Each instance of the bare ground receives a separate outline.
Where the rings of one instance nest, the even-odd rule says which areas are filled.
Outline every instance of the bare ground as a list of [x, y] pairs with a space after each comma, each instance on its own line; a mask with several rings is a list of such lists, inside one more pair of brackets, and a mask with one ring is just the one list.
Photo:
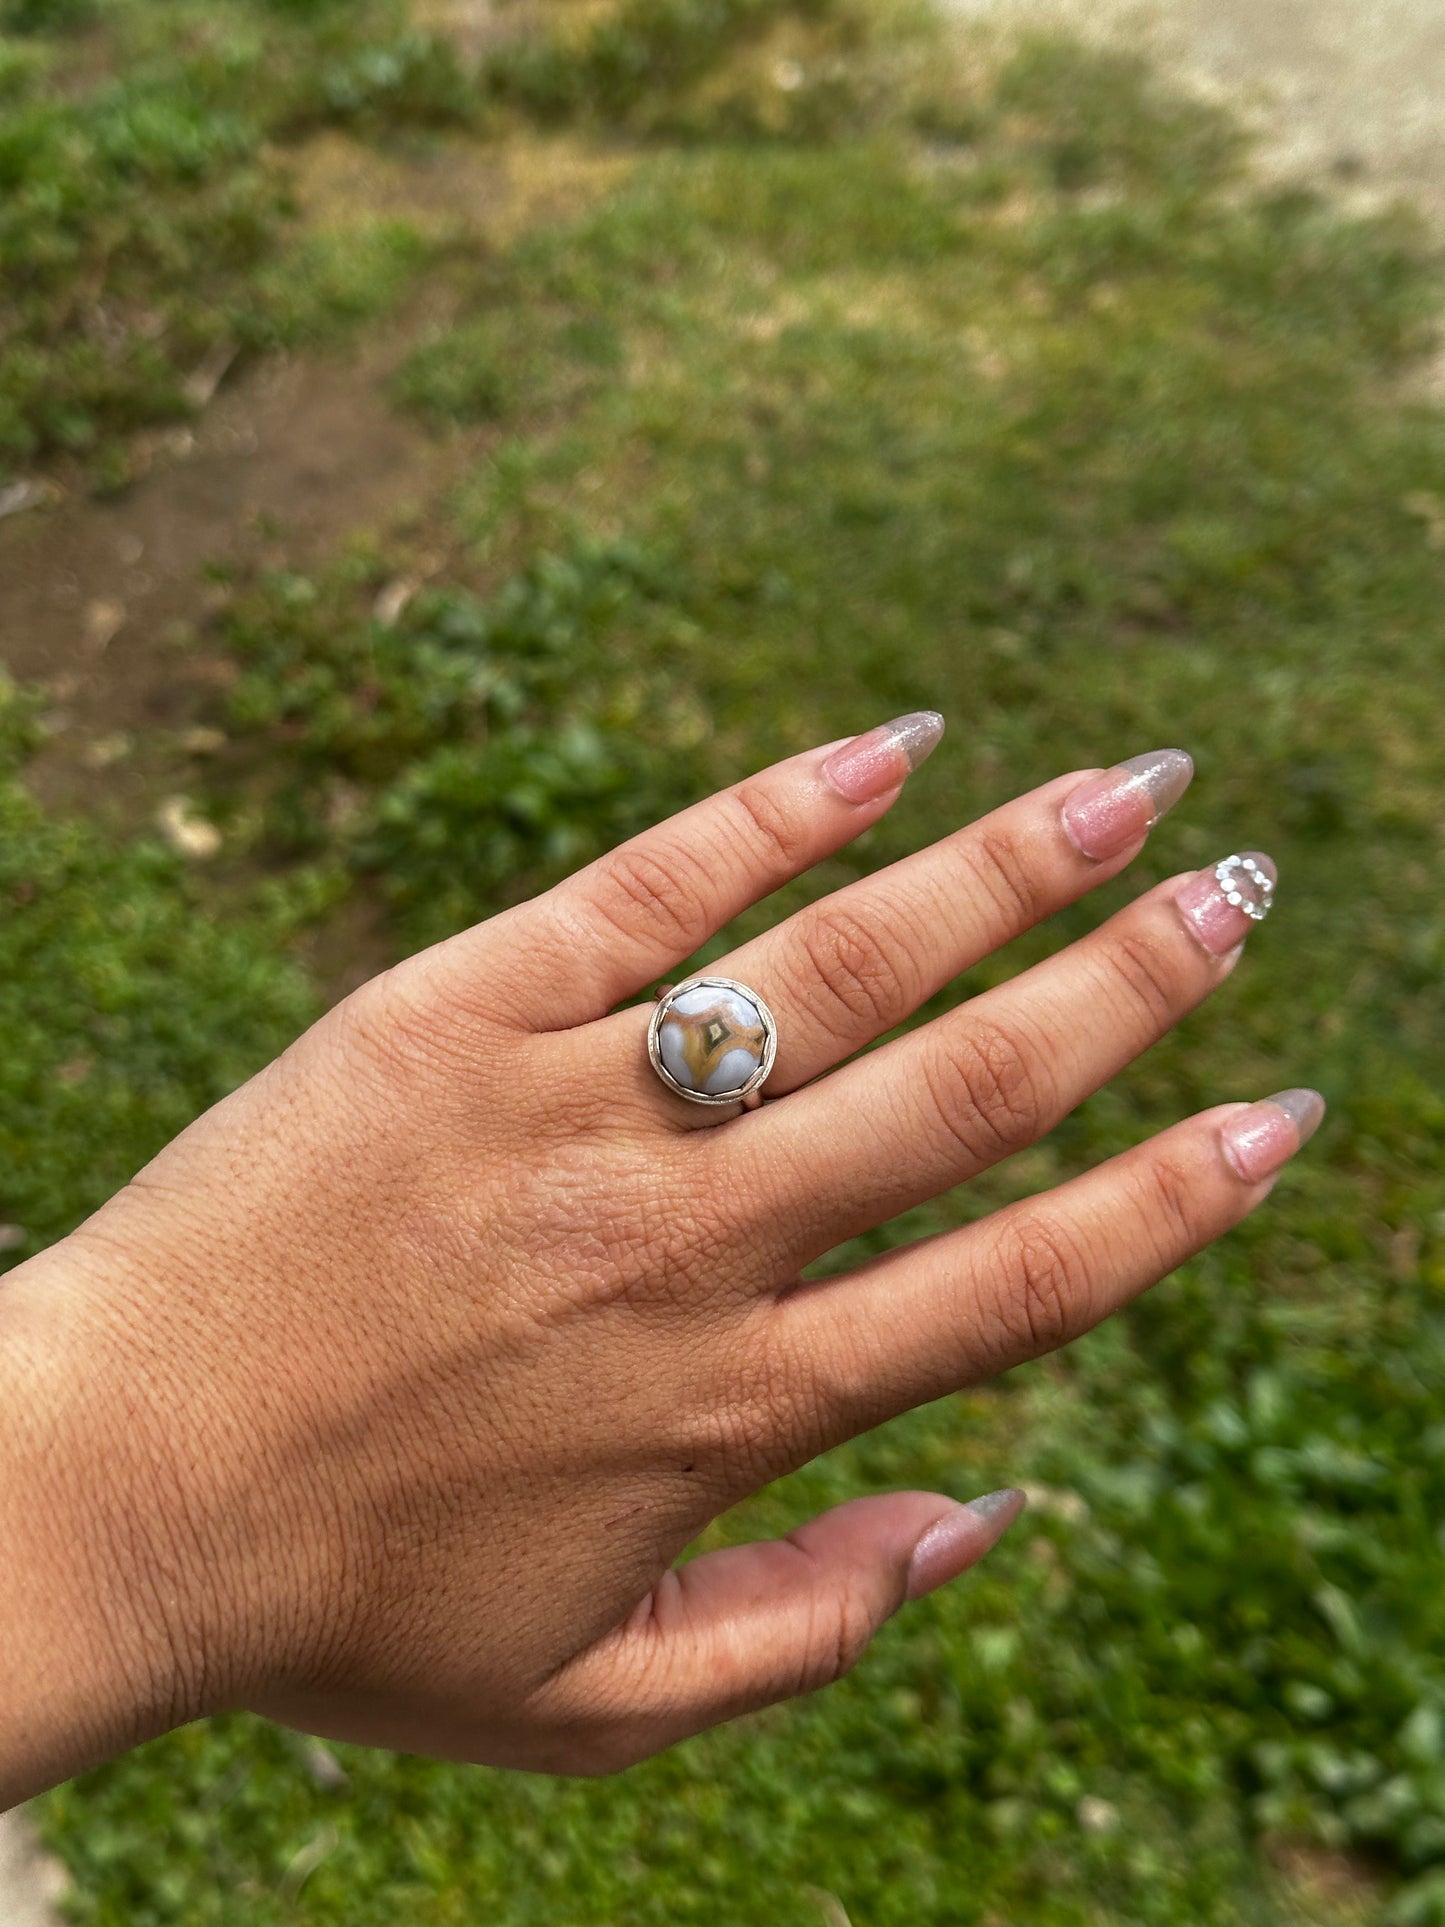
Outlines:
[[1445, 7], [1437, 0], [942, 0], [954, 17], [1014, 28], [1022, 24], [1048, 25], [1152, 50], [1165, 66], [1204, 91], [1229, 99], [1242, 109], [1261, 137], [1261, 161], [1269, 170], [1294, 178], [1331, 178], [1370, 203], [1405, 197], [1445, 228]]
[[0, 1816], [0, 1927], [61, 1927], [57, 1905], [65, 1891], [65, 1876], [57, 1863], [40, 1854], [23, 1814], [16, 1812]]
[[[477, 449], [480, 438], [431, 436], [389, 403], [389, 380], [415, 339], [440, 325], [445, 287], [427, 291], [353, 354], [278, 356], [225, 378], [195, 425], [149, 438], [142, 477], [113, 500], [46, 487], [41, 507], [0, 519], [0, 668], [50, 695], [49, 742], [29, 773], [32, 786], [49, 803], [79, 802], [105, 816], [133, 824], [187, 777], [187, 744], [227, 683], [229, 660], [191, 645], [213, 599], [209, 565], [240, 566], [281, 557], [300, 568], [366, 533], [385, 533], [432, 505]], [[318, 225], [403, 216], [425, 231], [497, 246], [518, 230], [605, 189], [626, 163], [565, 140], [513, 142], [503, 158], [459, 145], [403, 160], [326, 133], [296, 157], [296, 180], [303, 208]]]

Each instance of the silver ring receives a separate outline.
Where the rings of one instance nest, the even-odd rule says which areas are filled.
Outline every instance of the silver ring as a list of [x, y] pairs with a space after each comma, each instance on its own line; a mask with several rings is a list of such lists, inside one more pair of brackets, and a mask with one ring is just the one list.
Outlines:
[[648, 1031], [648, 1054], [654, 1070], [670, 1091], [691, 1102], [715, 1107], [742, 1102], [749, 1109], [761, 1102], [760, 1089], [774, 1066], [777, 1048], [777, 1024], [767, 1005], [751, 988], [727, 977], [706, 975], [659, 988]]

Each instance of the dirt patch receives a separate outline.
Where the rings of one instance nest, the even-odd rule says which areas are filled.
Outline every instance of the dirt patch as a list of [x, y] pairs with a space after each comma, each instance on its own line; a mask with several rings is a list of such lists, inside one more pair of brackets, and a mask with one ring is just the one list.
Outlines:
[[0, 1927], [61, 1927], [58, 1906], [68, 1884], [60, 1865], [42, 1853], [22, 1812], [0, 1814]]
[[339, 364], [303, 357], [276, 359], [248, 373], [217, 398], [198, 427], [171, 438], [148, 474], [116, 501], [74, 500], [0, 523], [0, 659], [18, 680], [40, 684], [53, 699], [51, 745], [35, 762], [33, 784], [48, 801], [75, 800], [123, 811], [154, 784], [156, 771], [129, 758], [126, 740], [153, 730], [183, 730], [199, 718], [230, 674], [227, 661], [178, 644], [209, 603], [206, 564], [254, 562], [284, 536], [287, 557], [300, 565], [357, 528], [393, 519], [436, 487], [442, 452], [420, 429], [391, 409], [384, 395], [385, 354], [365, 363]]
[[[196, 774], [186, 744], [212, 715], [232, 670], [228, 658], [191, 644], [214, 598], [207, 565], [247, 566], [266, 559], [303, 569], [353, 537], [422, 518], [479, 452], [481, 434], [437, 438], [391, 406], [389, 379], [416, 340], [445, 326], [453, 292], [443, 271], [420, 288], [403, 317], [369, 335], [364, 348], [348, 356], [277, 356], [224, 381], [195, 426], [151, 438], [145, 474], [116, 499], [70, 498], [0, 520], [0, 666], [48, 693], [50, 742], [32, 766], [31, 785], [47, 803], [78, 804], [125, 823], [153, 818], [158, 802]], [[328, 131], [305, 146], [294, 160], [298, 199], [309, 227], [338, 229], [390, 215], [462, 245], [503, 246], [530, 225], [570, 217], [614, 188], [632, 164], [629, 157], [567, 138], [519, 137], [500, 150], [460, 141], [430, 142], [402, 153], [379, 151]]]
[[1242, 110], [1259, 135], [1261, 165], [1288, 178], [1326, 178], [1367, 205], [1405, 197], [1445, 227], [1445, 117], [1440, 104], [1441, 78], [1445, 73], [1445, 10], [1438, 0], [1152, 0], [942, 0], [956, 18], [993, 22], [1010, 29], [1031, 23], [1121, 42], [1153, 53], [1166, 68]]
[[492, 0], [416, 0], [411, 12], [419, 27], [448, 38], [464, 60], [479, 61], [498, 44], [515, 36], [519, 29], [517, 15], [524, 14], [522, 7], [510, 6], [500, 15]]
[[1301, 1922], [1313, 1927], [1326, 1921], [1345, 1927], [1366, 1927], [1367, 1922], [1378, 1917], [1382, 1889], [1378, 1871], [1356, 1857], [1301, 1841], [1267, 1836], [1261, 1841], [1262, 1852], [1281, 1878], [1285, 1896]]
[[324, 130], [299, 149], [291, 161], [291, 176], [303, 217], [313, 228], [368, 224], [394, 218], [429, 236], [485, 232], [495, 219], [508, 188], [501, 158], [461, 138], [434, 138], [409, 145], [404, 152], [367, 145], [334, 130]]

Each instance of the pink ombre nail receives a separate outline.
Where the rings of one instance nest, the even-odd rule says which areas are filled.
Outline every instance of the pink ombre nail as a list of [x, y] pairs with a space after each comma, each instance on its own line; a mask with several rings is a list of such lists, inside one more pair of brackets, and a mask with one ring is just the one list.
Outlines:
[[1193, 777], [1193, 761], [1185, 752], [1170, 747], [1133, 757], [1089, 779], [1072, 792], [1063, 805], [1062, 819], [1065, 832], [1081, 854], [1096, 861], [1111, 857], [1140, 842], [1156, 822], [1179, 800]]
[[1325, 1101], [1319, 1093], [1306, 1087], [1283, 1091], [1231, 1114], [1221, 1126], [1221, 1139], [1226, 1157], [1239, 1176], [1252, 1184], [1272, 1176], [1313, 1136], [1325, 1114]]
[[935, 711], [913, 712], [879, 726], [843, 744], [830, 755], [823, 766], [823, 774], [834, 789], [850, 804], [870, 803], [899, 787], [934, 751], [944, 732], [944, 717]]
[[992, 1492], [965, 1504], [959, 1504], [928, 1528], [916, 1544], [909, 1566], [906, 1595], [911, 1601], [934, 1591], [961, 1574], [990, 1551], [1023, 1510], [1027, 1502], [1023, 1490], [1010, 1488]]
[[1278, 874], [1271, 858], [1258, 851], [1232, 855], [1186, 879], [1176, 892], [1175, 900], [1189, 930], [1206, 951], [1222, 958], [1236, 948], [1257, 922], [1262, 922], [1272, 906]]

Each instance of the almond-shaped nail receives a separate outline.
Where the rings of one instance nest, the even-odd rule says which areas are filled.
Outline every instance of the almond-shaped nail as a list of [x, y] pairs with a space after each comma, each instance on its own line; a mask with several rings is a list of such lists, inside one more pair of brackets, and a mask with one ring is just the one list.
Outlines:
[[871, 802], [899, 787], [931, 754], [944, 734], [944, 718], [936, 711], [911, 712], [854, 738], [835, 749], [823, 765], [823, 774], [834, 789], [849, 803], [860, 804]]
[[1225, 1155], [1237, 1174], [1248, 1182], [1257, 1183], [1274, 1174], [1314, 1135], [1325, 1114], [1325, 1100], [1317, 1090], [1297, 1088], [1280, 1092], [1229, 1115], [1220, 1129]]
[[1093, 860], [1107, 859], [1140, 842], [1160, 817], [1176, 804], [1193, 778], [1193, 762], [1185, 751], [1168, 747], [1134, 756], [1091, 778], [1074, 790], [1062, 806], [1063, 829], [1081, 854]]
[[1273, 905], [1278, 873], [1272, 860], [1262, 852], [1235, 853], [1183, 880], [1174, 897], [1190, 933], [1212, 955], [1223, 957], [1236, 948], [1257, 922], [1263, 921]]
[[908, 1570], [906, 1597], [912, 1601], [936, 1590], [972, 1566], [992, 1548], [1022, 1512], [1027, 1502], [1023, 1491], [1009, 1487], [956, 1506], [927, 1529], [916, 1544]]

